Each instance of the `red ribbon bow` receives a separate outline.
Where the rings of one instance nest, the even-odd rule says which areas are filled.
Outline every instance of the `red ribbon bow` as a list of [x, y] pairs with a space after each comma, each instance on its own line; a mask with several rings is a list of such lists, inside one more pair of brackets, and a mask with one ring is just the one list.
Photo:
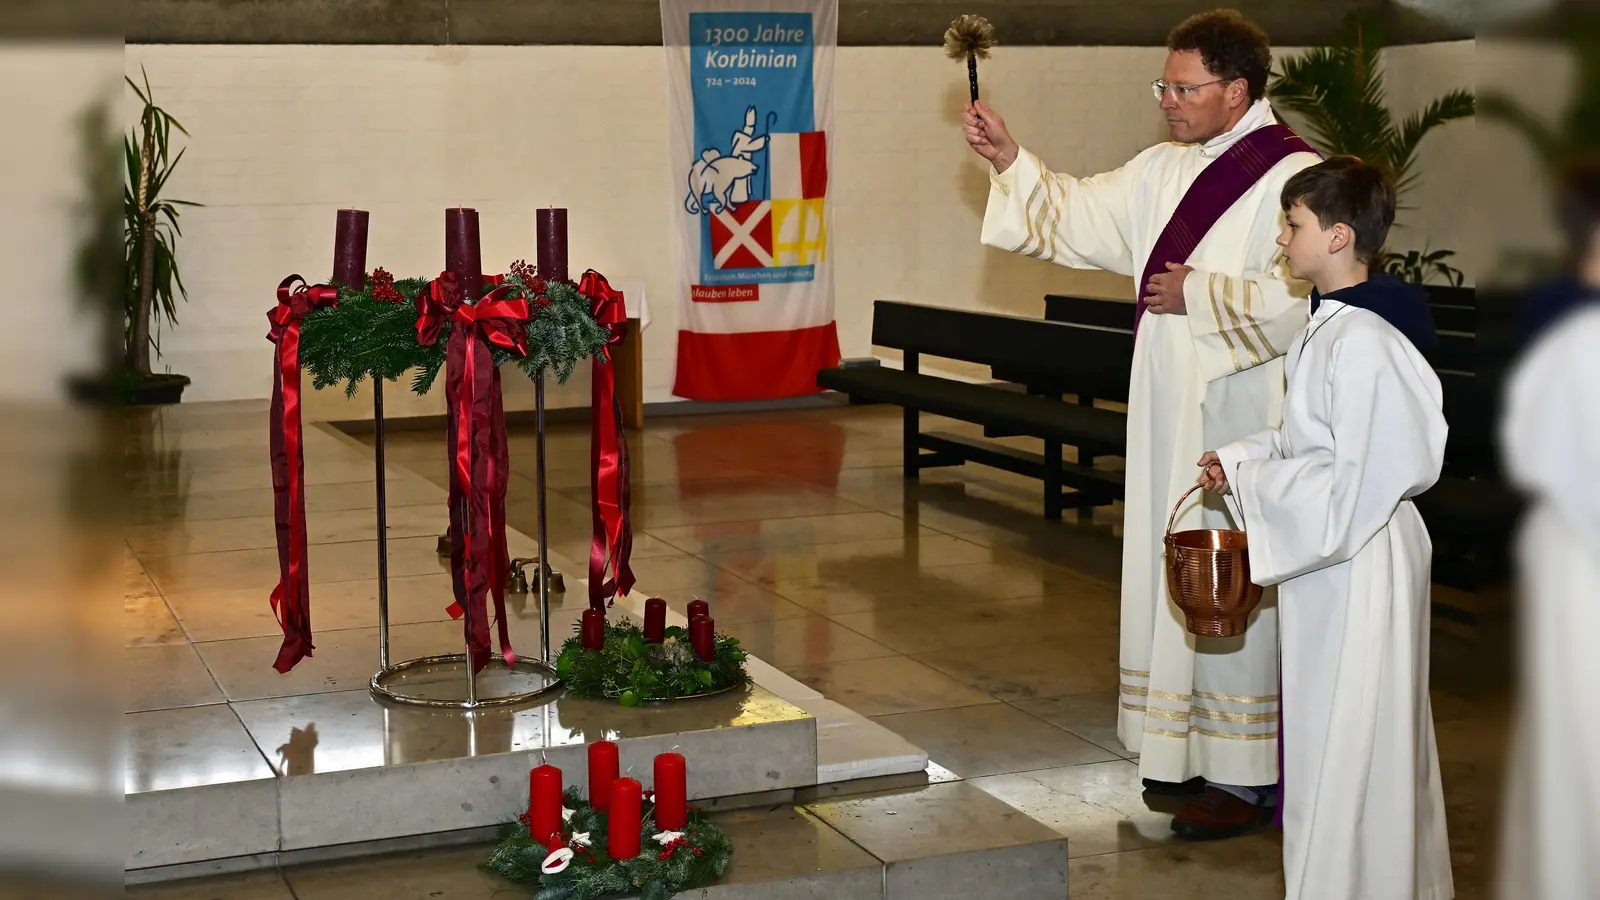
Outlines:
[[277, 288], [277, 305], [266, 314], [271, 327], [266, 338], [277, 346], [269, 426], [269, 437], [280, 582], [271, 594], [270, 605], [285, 637], [273, 667], [281, 673], [288, 673], [301, 659], [312, 656], [313, 646], [309, 610], [309, 583], [305, 507], [299, 351], [301, 323], [316, 308], [337, 305], [337, 288], [329, 285], [308, 286], [298, 274], [284, 279]]
[[[502, 285], [474, 304], [463, 303], [453, 275], [445, 272], [418, 295], [418, 340], [426, 345], [437, 340], [446, 315], [451, 326], [446, 358], [446, 380], [451, 471], [450, 498], [452, 568], [455, 601], [448, 609], [453, 618], [465, 616], [464, 631], [475, 672], [486, 666], [491, 651], [487, 599], [493, 597], [501, 654], [509, 667], [517, 659], [510, 643], [504, 596], [509, 566], [504, 507], [509, 483], [509, 460], [500, 377], [490, 347], [499, 347], [526, 357], [526, 323], [530, 315], [526, 300], [504, 298], [511, 288]], [[499, 286], [504, 279], [489, 276], [485, 283]]]
[[[580, 293], [592, 300], [594, 318], [609, 331], [604, 358], [594, 359], [592, 386], [591, 478], [593, 526], [589, 572], [590, 608], [604, 610], [618, 593], [627, 595], [636, 581], [630, 565], [632, 535], [629, 461], [620, 405], [616, 396], [614, 361], [610, 349], [623, 339], [627, 323], [623, 294], [610, 287], [603, 275], [588, 269], [577, 286]], [[612, 578], [604, 578], [609, 567]]]

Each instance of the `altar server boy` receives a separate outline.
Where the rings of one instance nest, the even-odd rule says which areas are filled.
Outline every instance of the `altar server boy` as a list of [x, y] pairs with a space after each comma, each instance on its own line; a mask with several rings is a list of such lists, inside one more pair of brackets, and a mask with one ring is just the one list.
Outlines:
[[1284, 859], [1287, 897], [1295, 900], [1446, 900], [1454, 895], [1429, 691], [1430, 537], [1411, 499], [1433, 485], [1440, 473], [1447, 433], [1440, 382], [1420, 351], [1437, 342], [1423, 289], [1369, 270], [1394, 218], [1395, 192], [1380, 170], [1352, 157], [1335, 157], [1290, 177], [1281, 193], [1288, 224], [1278, 239], [1291, 274], [1313, 284], [1310, 322], [1287, 349], [1287, 386], [1282, 426], [1204, 454], [1200, 481], [1208, 490], [1234, 496], [1249, 538], [1250, 577], [1260, 585], [1279, 585]]

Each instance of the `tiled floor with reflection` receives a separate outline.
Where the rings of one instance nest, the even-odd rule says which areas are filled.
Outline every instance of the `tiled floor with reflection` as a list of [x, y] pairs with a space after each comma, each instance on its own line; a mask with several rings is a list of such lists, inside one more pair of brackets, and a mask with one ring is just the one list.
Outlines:
[[[678, 612], [695, 596], [711, 602], [719, 624], [772, 666], [911, 740], [962, 784], [998, 798], [1069, 839], [1071, 895], [1076, 899], [1181, 896], [1270, 900], [1282, 895], [1279, 837], [1274, 831], [1202, 846], [1177, 841], [1168, 829], [1170, 807], [1151, 808], [1139, 790], [1136, 764], [1115, 738], [1120, 523], [1115, 508], [1053, 522], [1043, 519], [1040, 482], [974, 466], [926, 471], [917, 482], [902, 478], [900, 416], [882, 407], [653, 419], [630, 439], [636, 574]], [[174, 718], [173, 728], [204, 728], [220, 695], [260, 700], [213, 741], [218, 765], [271, 775], [263, 761], [230, 760], [228, 744], [264, 722], [290, 719], [296, 703], [334, 703], [371, 673], [372, 614], [370, 523], [348, 513], [370, 502], [370, 458], [338, 440], [308, 442], [307, 471], [324, 481], [311, 494], [311, 531], [343, 538], [314, 551], [318, 576], [340, 582], [318, 590], [319, 654], [350, 655], [351, 667], [285, 691], [260, 685], [272, 671], [256, 663], [277, 630], [261, 599], [277, 578], [270, 525], [271, 492], [241, 474], [257, 460], [235, 458], [219, 436], [209, 457], [187, 456], [186, 529], [133, 528], [129, 539], [146, 565], [132, 573], [128, 608], [131, 685], [136, 705]], [[1505, 708], [1499, 691], [1503, 642], [1454, 627], [1434, 635], [1434, 698], [1459, 898], [1478, 898], [1492, 839]], [[419, 475], [390, 488], [392, 541], [431, 542], [442, 527], [446, 458], [442, 431], [398, 431], [388, 436], [389, 465]], [[587, 426], [558, 426], [548, 435], [548, 519], [555, 556], [586, 560], [591, 526]], [[397, 642], [443, 627], [440, 568], [392, 572]], [[449, 881], [452, 896], [489, 897], [493, 889], [449, 850], [418, 855], [413, 886], [369, 896], [429, 896], [426, 886]], [[533, 432], [513, 425], [508, 525], [529, 535], [536, 533]], [[154, 471], [134, 520], [159, 525], [173, 496]], [[288, 897], [281, 877], [242, 876], [232, 897]], [[288, 876], [299, 897], [347, 884], [362, 863], [300, 883]], [[207, 426], [260, 432], [258, 412]], [[975, 434], [961, 423], [926, 421], [924, 427]], [[278, 765], [294, 765], [291, 738]]]

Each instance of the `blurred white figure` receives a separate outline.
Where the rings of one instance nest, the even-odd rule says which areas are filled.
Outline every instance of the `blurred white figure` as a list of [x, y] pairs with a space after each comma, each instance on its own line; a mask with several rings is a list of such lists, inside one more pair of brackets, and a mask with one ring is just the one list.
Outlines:
[[1559, 900], [1600, 897], [1600, 648], [1595, 644], [1600, 634], [1600, 304], [1589, 304], [1540, 339], [1511, 373], [1501, 437], [1509, 478], [1529, 495], [1531, 506], [1519, 537], [1520, 636], [1520, 681], [1502, 849], [1500, 896], [1506, 900]]

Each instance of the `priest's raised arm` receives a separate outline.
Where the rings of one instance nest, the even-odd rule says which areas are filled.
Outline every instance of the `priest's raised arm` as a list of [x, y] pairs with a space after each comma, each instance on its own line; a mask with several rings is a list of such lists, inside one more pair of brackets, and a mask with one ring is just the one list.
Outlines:
[[1001, 173], [991, 167], [989, 196], [980, 239], [985, 245], [1070, 267], [1100, 269], [1133, 276], [1136, 263], [1130, 241], [1130, 175], [1127, 167], [1080, 179], [1050, 171], [1037, 156], [1019, 147], [1015, 161]]
[[1138, 161], [1108, 173], [1082, 178], [1051, 172], [1037, 156], [1019, 146], [998, 113], [980, 102], [968, 106], [963, 130], [972, 149], [991, 164], [989, 195], [980, 239], [985, 245], [1075, 268], [1100, 269], [1133, 276], [1137, 262], [1133, 248], [1130, 209], [1135, 180], [1131, 171]]

